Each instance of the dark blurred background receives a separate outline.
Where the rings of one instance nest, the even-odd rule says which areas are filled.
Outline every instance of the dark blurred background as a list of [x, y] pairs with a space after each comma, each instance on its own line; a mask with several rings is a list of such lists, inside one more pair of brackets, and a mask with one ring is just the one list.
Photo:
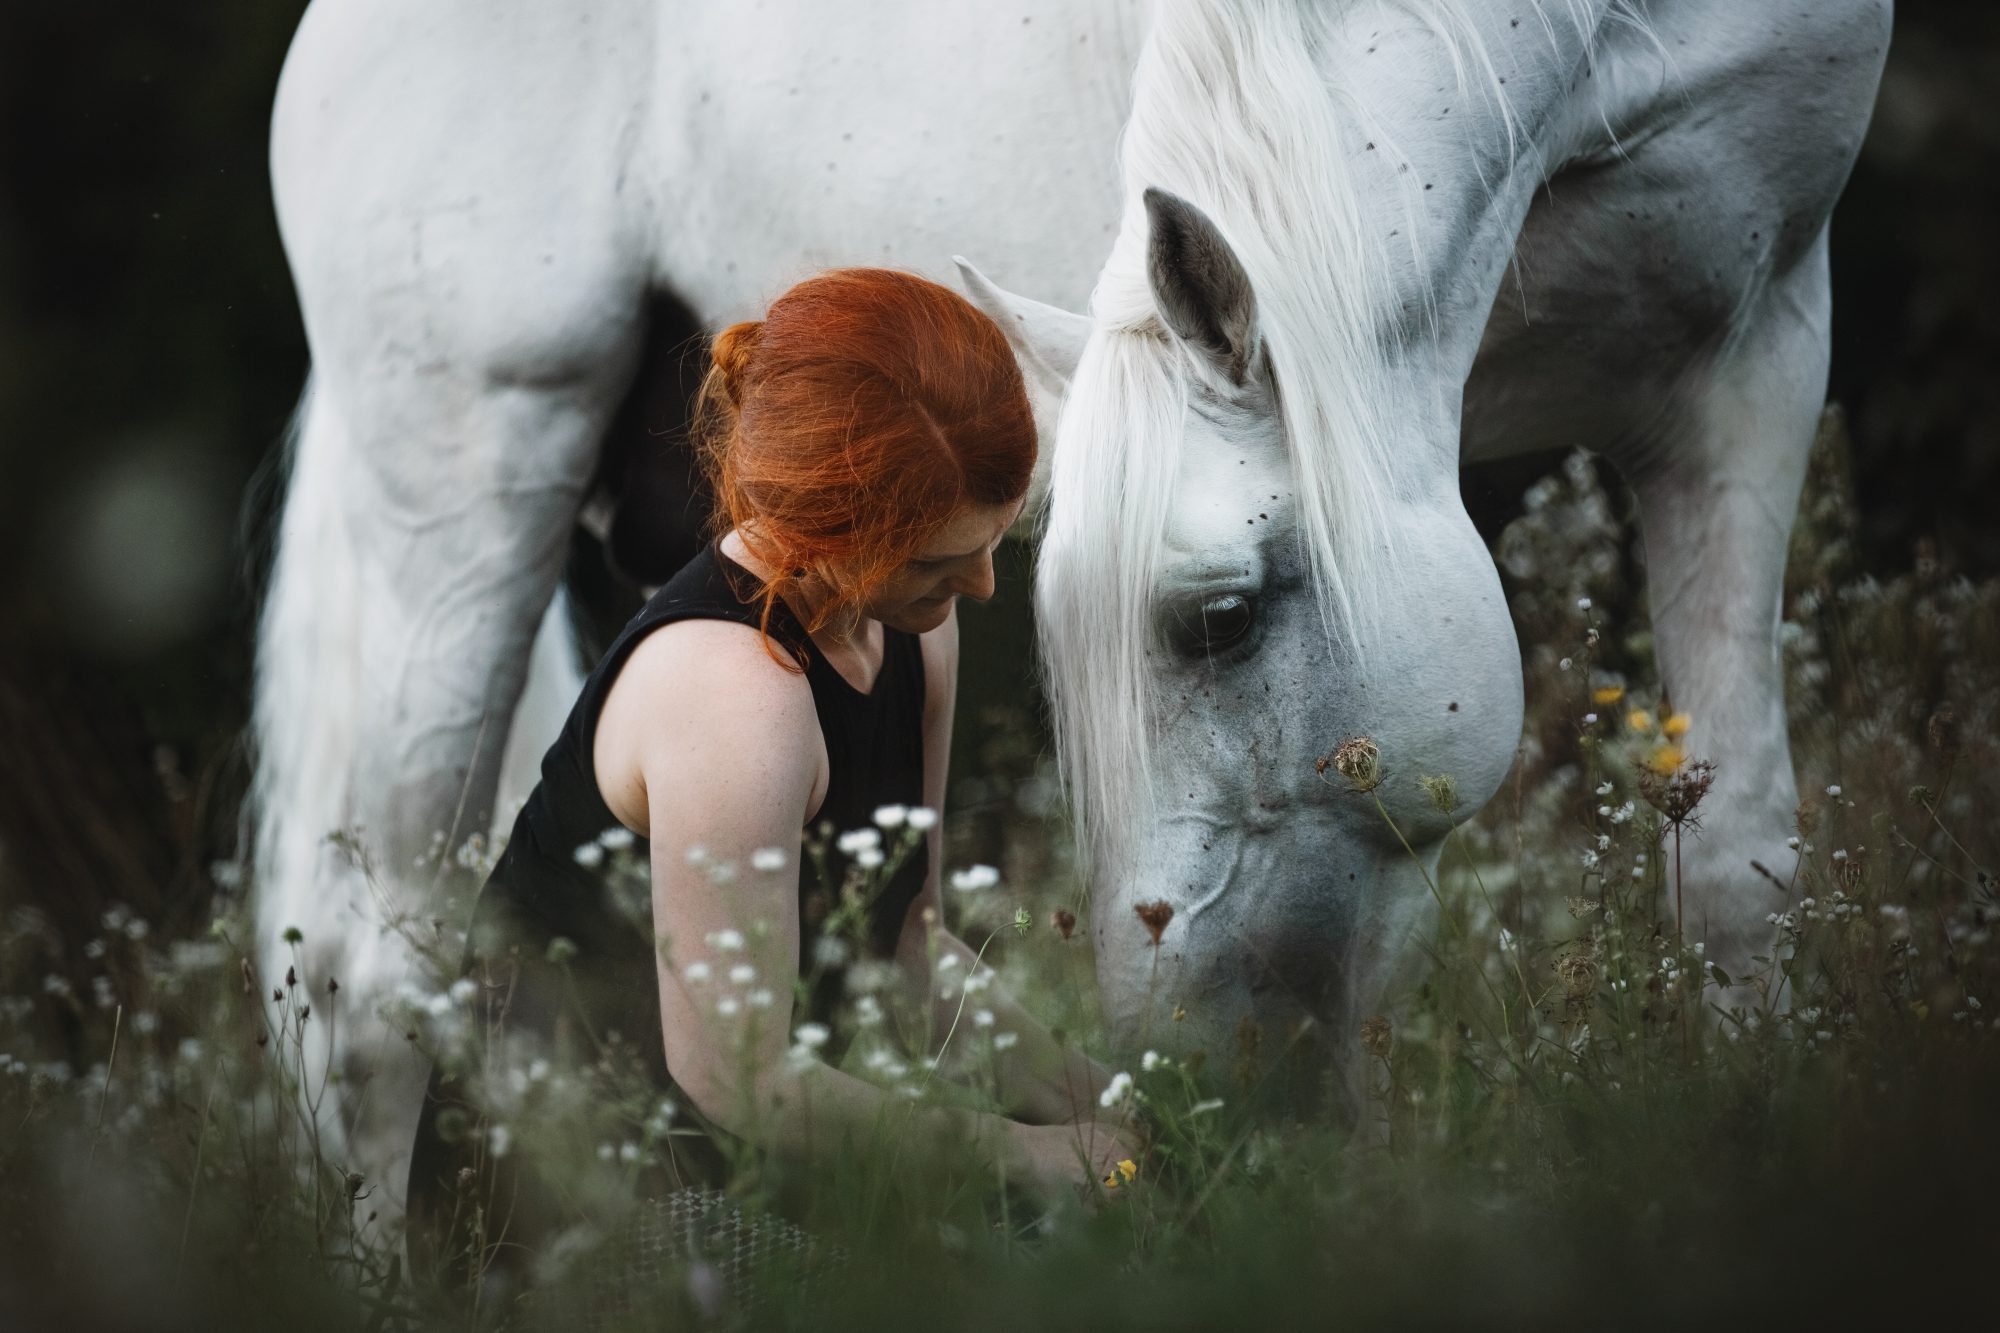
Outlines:
[[[270, 101], [300, 0], [116, 6], [9, 4], [0, 15], [0, 97], [8, 130], [0, 156], [0, 909], [34, 900], [68, 940], [82, 940], [106, 903], [122, 899], [161, 926], [206, 909], [209, 862], [232, 853], [246, 767], [242, 746], [257, 582], [276, 499], [275, 452], [305, 374], [305, 350], [268, 196], [265, 141]], [[2000, 573], [2000, 439], [2000, 355], [1994, 183], [2000, 172], [2000, 6], [1904, 3], [1872, 130], [1834, 224], [1835, 344], [1832, 394], [1849, 412], [1862, 517], [1862, 566], [1884, 574], [1908, 568], [1916, 542], [1931, 540], [1946, 568], [1979, 577]], [[1490, 537], [1510, 518], [1547, 460], [1468, 473], [1467, 502]]]

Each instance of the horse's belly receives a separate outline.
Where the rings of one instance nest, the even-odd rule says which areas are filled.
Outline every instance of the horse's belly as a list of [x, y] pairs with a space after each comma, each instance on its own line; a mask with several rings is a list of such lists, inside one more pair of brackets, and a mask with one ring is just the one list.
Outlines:
[[1116, 0], [1032, 12], [982, 3], [887, 8], [859, 22], [848, 12], [798, 1], [752, 9], [704, 5], [688, 16], [689, 29], [661, 44], [653, 135], [658, 204], [651, 219], [660, 279], [709, 322], [745, 316], [810, 269], [839, 264], [891, 264], [952, 282], [951, 256], [964, 253], [1001, 284], [1070, 308], [1081, 308], [1114, 236], [1122, 201], [1115, 154], [1145, 20], [1139, 6]]

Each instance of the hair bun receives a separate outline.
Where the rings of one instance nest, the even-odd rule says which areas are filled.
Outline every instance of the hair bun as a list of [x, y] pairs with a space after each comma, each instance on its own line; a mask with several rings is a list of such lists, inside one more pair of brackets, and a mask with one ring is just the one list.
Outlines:
[[761, 338], [764, 322], [752, 320], [731, 325], [715, 337], [711, 349], [711, 357], [716, 371], [720, 374], [723, 388], [732, 406], [740, 409], [748, 382], [748, 369]]

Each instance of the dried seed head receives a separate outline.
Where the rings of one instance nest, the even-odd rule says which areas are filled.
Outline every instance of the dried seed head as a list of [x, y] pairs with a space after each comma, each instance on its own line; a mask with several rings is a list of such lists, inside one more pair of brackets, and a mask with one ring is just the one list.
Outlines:
[[1708, 760], [1699, 760], [1679, 765], [1665, 775], [1651, 769], [1641, 772], [1639, 785], [1644, 798], [1659, 811], [1671, 825], [1678, 827], [1699, 827], [1693, 813], [1713, 785], [1715, 768]]
[[1066, 909], [1058, 908], [1051, 913], [1051, 923], [1060, 935], [1062, 939], [1067, 940], [1071, 938], [1077, 922], [1076, 916]]
[[1596, 964], [1587, 956], [1578, 952], [1559, 956], [1553, 965], [1567, 996], [1572, 1000], [1580, 1000], [1594, 992], [1597, 969]]
[[1365, 1019], [1360, 1027], [1359, 1034], [1362, 1046], [1370, 1055], [1386, 1061], [1392, 1048], [1393, 1034], [1389, 1020], [1385, 1016], [1377, 1014]]
[[1156, 947], [1160, 944], [1164, 931], [1174, 915], [1174, 907], [1164, 899], [1135, 905], [1135, 913], [1149, 932], [1152, 944]]
[[1569, 896], [1566, 901], [1566, 906], [1569, 913], [1573, 918], [1580, 919], [1601, 910], [1601, 904], [1593, 900], [1577, 896]]
[[1818, 825], [1820, 812], [1817, 802], [1809, 797], [1799, 801], [1795, 811], [1795, 824], [1801, 837], [1809, 839], [1814, 833]]
[[1368, 737], [1353, 737], [1341, 742], [1330, 755], [1331, 766], [1345, 779], [1355, 791], [1365, 793], [1374, 790], [1381, 781], [1380, 750], [1376, 743]]
[[1954, 709], [1950, 703], [1946, 702], [1933, 712], [1927, 724], [1927, 738], [1932, 749], [1942, 757], [1948, 758], [1958, 749], [1959, 729]]
[[1457, 809], [1459, 802], [1453, 777], [1447, 774], [1420, 777], [1418, 781], [1433, 807], [1443, 814], [1449, 816]]
[[249, 995], [255, 991], [254, 975], [248, 957], [239, 959], [239, 964], [243, 994]]
[[285, 978], [285, 988], [294, 988], [297, 984], [296, 970], [294, 966], [288, 966]]

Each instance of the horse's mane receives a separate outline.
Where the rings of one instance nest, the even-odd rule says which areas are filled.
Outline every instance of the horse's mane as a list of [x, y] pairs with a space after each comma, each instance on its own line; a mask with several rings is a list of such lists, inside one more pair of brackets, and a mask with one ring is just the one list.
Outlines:
[[[1198, 373], [1161, 323], [1145, 273], [1149, 228], [1141, 195], [1148, 185], [1167, 189], [1203, 209], [1230, 242], [1255, 288], [1259, 329], [1279, 386], [1279, 411], [1286, 438], [1315, 445], [1290, 451], [1299, 526], [1330, 647], [1338, 638], [1354, 655], [1383, 611], [1380, 589], [1402, 553], [1391, 511], [1420, 479], [1417, 464], [1381, 415], [1400, 339], [1418, 331], [1430, 310], [1399, 332], [1383, 325], [1396, 264], [1421, 263], [1421, 236], [1418, 173], [1399, 174], [1407, 220], [1395, 242], [1367, 224], [1352, 158], [1364, 138], [1399, 159], [1390, 130], [1326, 73], [1326, 51], [1349, 6], [1281, 0], [1166, 0], [1135, 70], [1132, 113], [1120, 146], [1126, 198], [1120, 233], [1091, 299], [1096, 331], [1073, 378], [1059, 425], [1036, 599], [1058, 751], [1086, 856], [1101, 866], [1121, 860], [1121, 842], [1150, 802], [1152, 729], [1146, 656], [1153, 645], [1153, 588], [1178, 467], [1189, 378]], [[1460, 86], [1503, 118], [1510, 157], [1517, 133], [1501, 79], [1460, 0], [1407, 0], [1411, 20], [1434, 34]], [[1539, 0], [1523, 6], [1554, 33]], [[1570, 0], [1549, 0], [1579, 24]]]

